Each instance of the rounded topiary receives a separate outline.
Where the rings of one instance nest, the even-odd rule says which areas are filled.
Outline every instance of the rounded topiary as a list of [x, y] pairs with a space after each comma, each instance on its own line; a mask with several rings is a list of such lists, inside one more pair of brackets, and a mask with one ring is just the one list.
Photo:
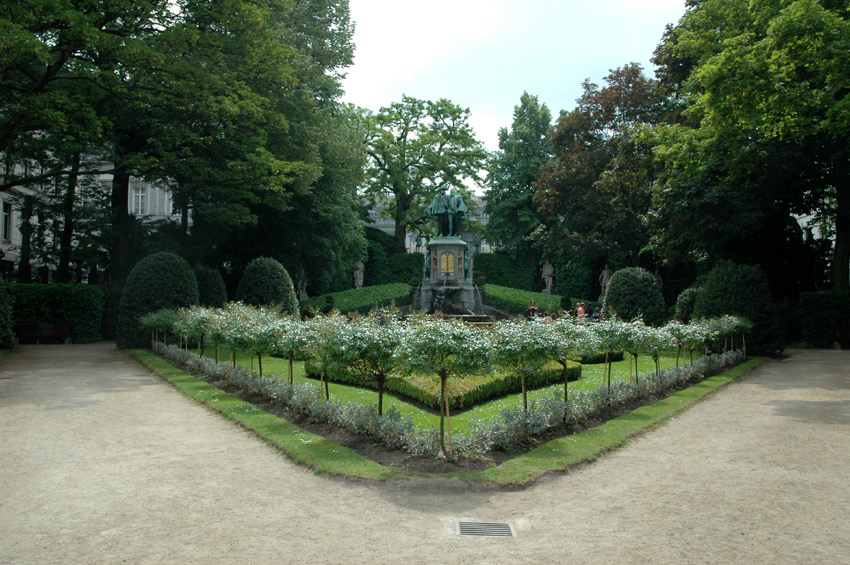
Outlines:
[[675, 319], [683, 323], [687, 323], [691, 320], [696, 298], [699, 292], [699, 287], [690, 287], [680, 293], [677, 299], [675, 307]]
[[14, 336], [12, 329], [12, 297], [10, 289], [8, 285], [2, 277], [0, 277], [0, 349], [8, 349], [14, 347], [15, 343]]
[[194, 270], [198, 285], [199, 297], [199, 303], [204, 306], [219, 307], [223, 306], [227, 301], [227, 290], [222, 276], [219, 270], [214, 268], [201, 265], [196, 265]]
[[236, 292], [236, 300], [253, 305], [279, 305], [284, 313], [292, 315], [298, 315], [298, 303], [291, 278], [281, 263], [274, 259], [265, 257], [259, 257], [250, 262], [244, 270]]
[[631, 267], [618, 270], [611, 277], [605, 295], [605, 307], [608, 313], [628, 321], [640, 318], [648, 325], [658, 325], [664, 321], [665, 315], [664, 300], [653, 275], [644, 269], [637, 267]]
[[138, 262], [129, 273], [121, 295], [119, 310], [116, 343], [119, 348], [146, 347], [150, 341], [150, 333], [139, 326], [139, 320], [144, 314], [166, 308], [187, 307], [198, 303], [199, 298], [196, 278], [188, 262], [177, 255], [169, 252], [160, 252], [151, 255]]
[[753, 329], [747, 340], [748, 350], [754, 353], [775, 355], [783, 351], [785, 338], [783, 327], [783, 318], [772, 298], [766, 274], [757, 266], [741, 265], [728, 261], [721, 261], [709, 272], [696, 297], [692, 318], [711, 318], [727, 314], [741, 316], [753, 323]]

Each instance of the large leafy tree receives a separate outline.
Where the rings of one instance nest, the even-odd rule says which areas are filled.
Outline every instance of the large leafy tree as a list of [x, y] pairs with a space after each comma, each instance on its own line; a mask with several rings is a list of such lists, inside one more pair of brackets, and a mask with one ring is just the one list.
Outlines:
[[637, 264], [638, 253], [648, 240], [646, 221], [654, 173], [650, 149], [637, 135], [646, 124], [653, 124], [659, 119], [662, 103], [655, 81], [644, 76], [640, 64], [630, 64], [614, 70], [605, 79], [606, 85], [602, 88], [588, 81], [583, 84], [584, 91], [575, 109], [562, 115], [554, 133], [555, 160], [545, 165], [536, 186], [534, 201], [545, 222], [535, 234], [538, 246], [550, 256], [568, 258], [577, 252], [586, 257], [609, 258], [619, 263]]
[[487, 241], [518, 258], [524, 259], [533, 254], [528, 238], [541, 223], [540, 215], [531, 201], [535, 191], [533, 184], [540, 176], [541, 168], [552, 159], [552, 145], [550, 135], [552, 117], [547, 105], [539, 103], [537, 97], [524, 92], [519, 105], [514, 107], [514, 117], [511, 129], [501, 128], [498, 133], [499, 150], [490, 156], [488, 167], [486, 202], [485, 209], [489, 219], [486, 228]]
[[[660, 234], [667, 248], [682, 248], [697, 238], [688, 219], [711, 218], [720, 242], [728, 247], [766, 233], [759, 244], [774, 253], [790, 228], [786, 227], [791, 214], [816, 213], [835, 228], [833, 283], [836, 288], [848, 288], [850, 265], [850, 105], [850, 26], [847, 2], [831, 0], [780, 0], [737, 2], [706, 0], [692, 3], [678, 25], [669, 29], [656, 54], [661, 77], [683, 109], [679, 123], [661, 133], [658, 153], [665, 166], [657, 194], [659, 209], [678, 209], [679, 224], [667, 228], [660, 222]], [[743, 257], [729, 253], [724, 256], [760, 263], [759, 256]], [[702, 233], [702, 241], [712, 241]]]
[[395, 223], [395, 236], [400, 245], [404, 245], [407, 232], [421, 226], [425, 220], [424, 209], [441, 187], [456, 188], [465, 193], [468, 180], [477, 180], [486, 155], [482, 145], [476, 138], [468, 122], [469, 111], [445, 99], [430, 102], [403, 95], [402, 101], [380, 109], [376, 114], [366, 113], [366, 143], [370, 166], [367, 171], [366, 194], [387, 201]]

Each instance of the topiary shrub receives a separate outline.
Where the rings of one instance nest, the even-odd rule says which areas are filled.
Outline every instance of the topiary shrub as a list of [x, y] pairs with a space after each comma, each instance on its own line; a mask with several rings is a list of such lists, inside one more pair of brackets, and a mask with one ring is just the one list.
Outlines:
[[252, 305], [260, 306], [279, 305], [283, 313], [291, 315], [298, 315], [298, 302], [290, 276], [282, 264], [273, 258], [259, 257], [250, 262], [244, 270], [236, 292], [236, 300]]
[[753, 323], [753, 330], [747, 337], [748, 351], [757, 354], [778, 355], [783, 350], [786, 337], [783, 328], [783, 318], [772, 298], [766, 274], [757, 266], [739, 265], [729, 261], [721, 261], [709, 272], [696, 297], [692, 318], [708, 318], [717, 317], [727, 314], [741, 316]]
[[691, 320], [696, 299], [699, 289], [696, 287], [690, 287], [679, 294], [675, 307], [675, 319], [683, 323], [687, 323]]
[[3, 278], [0, 276], [0, 349], [8, 349], [14, 347], [15, 343], [14, 336], [12, 330], [12, 298], [9, 287]]
[[628, 321], [640, 318], [648, 325], [658, 325], [664, 322], [665, 310], [663, 298], [653, 275], [644, 269], [637, 267], [629, 267], [617, 271], [612, 275], [605, 294], [605, 307], [608, 313], [616, 315], [620, 319]]
[[166, 308], [187, 307], [198, 303], [198, 285], [193, 271], [188, 263], [182, 258], [170, 252], [159, 252], [142, 259], [132, 268], [122, 291], [119, 309], [116, 343], [119, 348], [148, 347], [150, 340], [149, 332], [139, 326], [139, 320], [144, 314]]
[[195, 265], [194, 270], [198, 285], [199, 297], [199, 303], [204, 306], [221, 307], [227, 302], [227, 290], [222, 276], [219, 270], [214, 268], [201, 265]]

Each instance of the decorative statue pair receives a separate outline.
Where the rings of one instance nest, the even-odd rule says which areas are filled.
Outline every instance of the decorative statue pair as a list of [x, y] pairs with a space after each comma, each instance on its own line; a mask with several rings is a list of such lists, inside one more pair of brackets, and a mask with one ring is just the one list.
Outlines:
[[436, 216], [438, 220], [438, 236], [445, 237], [455, 236], [459, 237], [461, 234], [462, 223], [467, 213], [467, 208], [461, 195], [453, 188], [448, 195], [446, 187], [441, 187], [438, 193], [433, 199], [425, 211], [426, 215], [432, 216]]

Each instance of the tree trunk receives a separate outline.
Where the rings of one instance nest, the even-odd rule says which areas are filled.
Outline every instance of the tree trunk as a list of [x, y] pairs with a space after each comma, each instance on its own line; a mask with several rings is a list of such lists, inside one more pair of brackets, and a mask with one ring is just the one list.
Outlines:
[[526, 379], [524, 371], [521, 375], [522, 394], [523, 402], [523, 412], [527, 414], [527, 400]]
[[21, 243], [19, 253], [19, 264], [17, 276], [17, 282], [22, 283], [29, 283], [32, 279], [32, 270], [30, 262], [32, 247], [32, 236], [34, 229], [30, 221], [34, 213], [34, 203], [32, 195], [28, 195], [23, 198], [21, 213], [21, 222], [19, 230], [21, 235]]
[[119, 287], [123, 286], [130, 269], [130, 246], [129, 241], [130, 219], [128, 210], [129, 206], [129, 191], [130, 171], [125, 165], [116, 163], [113, 175], [111, 194], [111, 220], [113, 232], [112, 243], [110, 251], [110, 273], [113, 283]]
[[382, 417], [383, 399], [385, 382], [385, 378], [379, 376], [377, 380], [379, 396], [378, 407], [378, 415]]
[[293, 385], [294, 376], [293, 371], [293, 358], [291, 354], [288, 358], [289, 374], [289, 385]]
[[62, 204], [63, 226], [60, 236], [59, 247], [59, 257], [57, 269], [57, 278], [60, 283], [71, 283], [70, 264], [72, 252], [72, 247], [74, 227], [74, 208], [81, 156], [80, 152], [76, 152], [72, 158], [72, 162], [71, 171], [68, 177], [66, 188]]
[[445, 441], [445, 415], [446, 417], [445, 404], [447, 377], [445, 370], [441, 370], [440, 374], [441, 384], [440, 420], [440, 447], [447, 460], [450, 456], [446, 448]]
[[842, 159], [838, 158], [839, 164], [836, 168], [835, 178], [836, 198], [835, 242], [833, 268], [833, 285], [835, 290], [850, 290], [850, 173], [846, 162], [847, 156]]

